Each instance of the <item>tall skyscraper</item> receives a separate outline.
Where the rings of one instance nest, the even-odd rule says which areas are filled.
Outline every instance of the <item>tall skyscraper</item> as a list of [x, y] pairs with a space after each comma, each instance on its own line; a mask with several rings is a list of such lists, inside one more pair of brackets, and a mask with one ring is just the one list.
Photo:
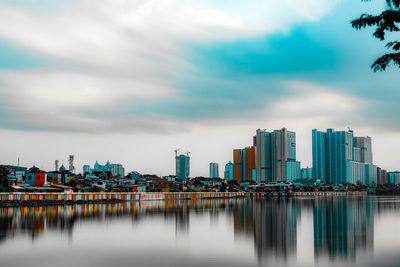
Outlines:
[[209, 164], [209, 177], [212, 178], [219, 178], [219, 167], [218, 163], [212, 162], [210, 163]]
[[233, 156], [234, 160], [233, 165], [233, 179], [236, 181], [256, 181], [256, 147], [252, 146], [251, 147], [247, 147], [243, 149], [235, 149], [233, 152]]
[[241, 149], [234, 149], [233, 152], [233, 180], [238, 181], [238, 182], [242, 181], [242, 156]]
[[382, 185], [388, 183], [389, 183], [389, 175], [386, 170], [382, 169], [378, 167], [377, 168], [377, 184], [381, 184]]
[[300, 178], [300, 162], [296, 161], [296, 136], [295, 132], [287, 131], [286, 127], [279, 130], [275, 130], [272, 132], [268, 132], [265, 130], [258, 129], [256, 132], [255, 141], [257, 148], [257, 183], [268, 182], [291, 181]]
[[376, 185], [377, 175], [377, 168], [372, 162], [371, 137], [354, 137], [353, 131], [336, 131], [329, 129], [325, 132], [317, 131], [315, 128], [312, 132], [313, 178], [328, 183], [350, 183], [355, 184], [359, 182], [366, 185]]
[[233, 171], [234, 173], [233, 168], [234, 170], [233, 165], [233, 164], [231, 161], [229, 162], [225, 165], [224, 178], [227, 180], [233, 180]]
[[188, 178], [190, 174], [190, 158], [188, 154], [186, 155], [182, 154], [176, 156], [176, 176], [180, 179]]
[[371, 146], [372, 147], [371, 137], [355, 137], [355, 146], [360, 149], [360, 162], [365, 163], [372, 164], [373, 160], [372, 150]]

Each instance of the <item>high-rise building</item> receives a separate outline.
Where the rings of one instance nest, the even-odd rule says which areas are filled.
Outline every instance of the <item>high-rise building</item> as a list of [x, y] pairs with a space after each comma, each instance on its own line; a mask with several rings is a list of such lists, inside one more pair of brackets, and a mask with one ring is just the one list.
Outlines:
[[360, 152], [360, 162], [365, 163], [372, 164], [373, 160], [372, 150], [371, 148], [372, 146], [371, 137], [366, 136], [368, 137], [356, 137], [354, 138], [355, 142], [355, 147], [358, 148], [359, 148]]
[[212, 162], [210, 163], [209, 164], [209, 172], [210, 176], [208, 177], [213, 178], [219, 178], [219, 167], [218, 163]]
[[378, 167], [377, 168], [377, 184], [383, 185], [384, 184], [389, 183], [389, 175], [386, 170], [382, 169]]
[[233, 180], [233, 173], [234, 171], [233, 164], [230, 160], [225, 166], [224, 177], [227, 180]]
[[233, 180], [238, 181], [242, 181], [242, 154], [241, 149], [234, 149], [233, 152]]
[[313, 175], [312, 168], [308, 168], [308, 167], [306, 168], [301, 168], [301, 179], [306, 179], [310, 180], [313, 179]]
[[296, 161], [296, 136], [295, 132], [289, 131], [285, 128], [271, 132], [258, 129], [256, 132], [255, 141], [257, 149], [257, 164], [256, 162], [257, 170], [257, 183], [266, 182], [292, 181], [300, 178], [300, 162]]
[[258, 129], [256, 133], [255, 139], [257, 156], [257, 170], [256, 168], [257, 181], [258, 183], [266, 181], [272, 181], [272, 170], [273, 166], [272, 161], [272, 149], [271, 147], [273, 142], [272, 141], [273, 133]]
[[233, 179], [236, 181], [256, 181], [256, 147], [253, 146], [242, 149], [235, 149], [233, 152], [233, 156], [234, 160], [233, 165]]
[[400, 172], [398, 171], [394, 171], [396, 172], [390, 172], [388, 173], [389, 179], [389, 183], [397, 185], [400, 184]]
[[377, 179], [377, 168], [372, 162], [371, 137], [354, 137], [353, 130], [345, 131], [336, 131], [329, 129], [325, 132], [317, 131], [315, 128], [312, 132], [313, 178], [326, 183], [350, 183], [355, 184], [360, 182], [366, 185], [376, 185]]
[[190, 174], [190, 158], [188, 154], [186, 155], [182, 154], [180, 155], [176, 155], [176, 174], [177, 178], [181, 179], [188, 178]]

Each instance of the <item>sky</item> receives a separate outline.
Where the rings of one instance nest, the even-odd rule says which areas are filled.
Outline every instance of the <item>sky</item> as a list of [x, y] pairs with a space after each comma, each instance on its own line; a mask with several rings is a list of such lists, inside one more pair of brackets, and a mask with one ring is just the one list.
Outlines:
[[126, 171], [166, 175], [175, 173], [174, 149], [191, 152], [191, 176], [208, 176], [208, 162], [219, 162], [221, 177], [225, 163], [232, 159], [232, 149], [252, 146], [252, 137], [258, 128], [272, 130], [284, 127], [297, 133], [297, 158], [304, 167], [311, 166], [311, 131], [315, 128], [353, 129], [356, 136], [371, 136], [375, 164], [389, 170], [400, 170], [400, 163], [397, 154], [400, 149], [400, 104], [400, 69], [393, 66], [384, 72], [374, 72], [369, 68], [375, 59], [385, 52], [384, 43], [372, 37], [373, 29], [358, 31], [351, 28], [350, 21], [365, 13], [377, 14], [385, 8], [385, 0], [366, 2], [358, 0], [230, 0], [99, 0], [94, 2], [87, 0], [0, 0], [0, 124], [0, 164], [20, 164], [28, 167], [35, 165], [46, 170], [53, 170], [56, 158], [67, 165], [69, 155], [74, 155], [77, 171], [81, 173], [83, 164], [112, 162], [124, 164]]

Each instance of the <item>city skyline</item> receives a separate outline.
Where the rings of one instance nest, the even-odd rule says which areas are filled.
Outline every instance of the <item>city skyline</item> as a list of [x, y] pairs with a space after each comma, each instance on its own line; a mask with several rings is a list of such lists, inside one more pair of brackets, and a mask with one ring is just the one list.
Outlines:
[[[354, 130], [349, 128], [345, 130], [337, 130], [329, 128], [324, 132], [317, 129], [312, 129], [312, 165], [306, 166], [296, 159], [297, 144], [296, 139], [296, 132], [284, 128], [277, 130], [257, 129], [252, 138], [252, 145], [247, 145], [242, 148], [235, 148], [231, 159], [224, 163], [224, 173], [219, 174], [218, 162], [209, 162], [209, 173], [202, 177], [218, 178], [216, 177], [239, 181], [253, 181], [258, 183], [269, 182], [279, 182], [292, 181], [300, 179], [313, 179], [328, 183], [344, 183], [349, 182], [355, 184], [358, 180], [364, 184], [376, 185], [379, 180], [384, 178], [378, 178], [380, 170], [395, 173], [398, 169], [388, 170], [376, 165], [373, 161], [372, 137], [368, 136], [359, 137], [354, 135]], [[145, 174], [155, 174], [141, 172], [139, 168], [125, 171], [123, 164], [111, 164], [108, 159], [104, 165], [99, 164], [97, 159], [92, 168], [88, 162], [82, 164], [82, 171], [76, 169], [74, 161], [75, 155], [69, 155], [69, 163], [65, 167], [63, 160], [60, 168], [59, 159], [54, 160], [55, 167], [43, 171], [56, 171], [67, 170], [71, 173], [82, 174], [103, 171], [110, 171], [115, 176], [123, 176], [133, 172]], [[175, 174], [179, 179], [200, 176], [191, 174], [190, 151], [180, 153], [181, 149], [175, 149]], [[31, 166], [21, 166], [19, 157], [18, 163], [11, 165], [29, 168]], [[174, 174], [170, 173], [164, 173], [159, 176], [169, 176]], [[395, 179], [397, 184], [397, 178], [386, 178], [391, 180]], [[34, 167], [41, 166], [33, 164]]]
[[74, 155], [77, 169], [96, 160], [119, 162], [127, 169], [162, 175], [175, 173], [173, 152], [178, 146], [191, 151], [191, 176], [208, 176], [208, 165], [210, 161], [223, 165], [231, 159], [231, 151], [237, 147], [244, 147], [252, 143], [249, 139], [257, 128], [279, 129], [285, 127], [297, 133], [297, 159], [305, 167], [312, 165], [311, 140], [310, 129], [356, 129], [358, 136], [372, 136], [374, 144], [374, 163], [386, 170], [398, 170], [399, 161], [395, 154], [400, 148], [400, 130], [398, 120], [398, 69], [390, 68], [383, 72], [374, 73], [369, 66], [384, 51], [380, 40], [371, 40], [372, 31], [354, 31], [349, 22], [363, 13], [376, 14], [385, 7], [385, 1], [318, 0], [292, 1], [233, 1], [223, 4], [213, 1], [121, 1], [104, 0], [94, 4], [90, 1], [16, 1], [0, 0], [0, 14], [5, 22], [0, 27], [0, 152], [0, 163], [16, 165], [18, 157], [24, 166], [36, 165], [44, 169], [52, 169], [55, 159], [68, 161], [68, 155]]

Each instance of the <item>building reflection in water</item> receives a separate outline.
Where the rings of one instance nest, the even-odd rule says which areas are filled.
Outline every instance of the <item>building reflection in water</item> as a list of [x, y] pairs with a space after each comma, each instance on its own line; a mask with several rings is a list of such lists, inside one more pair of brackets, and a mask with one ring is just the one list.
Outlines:
[[360, 197], [351, 199], [341, 198], [330, 198], [323, 201], [319, 200], [315, 200], [314, 209], [314, 245], [316, 258], [325, 254], [346, 258], [355, 259], [357, 250], [373, 251], [373, 239], [375, 202]]
[[261, 257], [273, 254], [284, 259], [289, 255], [293, 255], [296, 251], [296, 231], [297, 220], [300, 214], [301, 207], [293, 202], [292, 199], [273, 199], [271, 200], [251, 200], [243, 202], [234, 212], [234, 224], [236, 233], [246, 233], [254, 236], [255, 248], [258, 256]]
[[0, 243], [8, 238], [12, 238], [17, 235], [28, 234], [33, 238], [53, 229], [72, 235], [73, 228], [76, 223], [83, 221], [98, 221], [117, 220], [122, 217], [131, 219], [133, 223], [152, 216], [160, 216], [167, 221], [175, 221], [177, 233], [189, 232], [191, 214], [201, 215], [206, 214], [217, 224], [219, 216], [223, 213], [233, 220], [233, 229], [236, 236], [243, 235], [254, 240], [255, 252], [258, 258], [272, 257], [282, 261], [297, 257], [298, 249], [304, 240], [299, 239], [299, 226], [302, 222], [302, 210], [312, 215], [312, 230], [308, 234], [312, 235], [314, 249], [311, 253], [317, 262], [319, 258], [355, 260], [358, 252], [363, 251], [368, 252], [373, 250], [374, 238], [374, 216], [388, 210], [400, 210], [400, 202], [388, 204], [376, 202], [373, 198], [366, 197], [342, 198], [329, 197], [325, 198], [303, 199], [214, 199], [183, 201], [168, 201], [130, 202], [114, 204], [95, 204], [37, 207], [0, 208]]
[[251, 200], [241, 203], [239, 208], [235, 209], [234, 214], [235, 232], [239, 234], [243, 233], [253, 235], [256, 252], [260, 259], [274, 256], [277, 260], [286, 261], [289, 257], [296, 258], [298, 249], [304, 240], [297, 240], [298, 234], [298, 225], [301, 221], [301, 211], [306, 209], [312, 211], [313, 217], [313, 232], [308, 234], [313, 235], [314, 254], [316, 260], [321, 257], [327, 257], [332, 260], [340, 258], [344, 259], [355, 260], [357, 251], [372, 251], [374, 238], [374, 215], [377, 203], [366, 197], [344, 198], [329, 197], [331, 198], [303, 199], [283, 199]]
[[176, 225], [176, 232], [187, 232], [190, 224], [190, 211], [198, 213], [207, 213], [213, 216], [218, 216], [218, 212], [224, 210], [229, 207], [232, 208], [232, 202], [237, 201], [232, 199], [227, 200], [215, 199], [202, 199], [204, 200], [172, 201], [128, 202], [108, 204], [90, 204], [76, 205], [54, 206], [28, 207], [8, 208], [0, 208], [0, 242], [8, 238], [20, 233], [30, 234], [33, 239], [47, 230], [57, 229], [71, 234], [74, 226], [76, 222], [94, 220], [101, 221], [114, 220], [123, 217], [129, 217], [134, 222], [150, 216], [164, 216], [165, 220], [174, 220]]

